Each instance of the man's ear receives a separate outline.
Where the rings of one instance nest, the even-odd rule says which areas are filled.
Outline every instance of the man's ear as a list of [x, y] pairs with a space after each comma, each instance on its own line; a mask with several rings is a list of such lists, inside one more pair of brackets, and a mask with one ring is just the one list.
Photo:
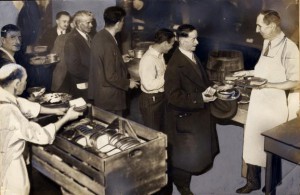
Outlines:
[[2, 43], [6, 40], [5, 39], [4, 37], [0, 37], [1, 43], [2, 46], [4, 44]]
[[14, 79], [16, 80], [12, 81], [12, 85], [14, 86], [14, 88], [20, 87], [19, 86], [21, 83], [20, 79]]
[[276, 24], [273, 22], [271, 22], [270, 25], [273, 30], [276, 28]]

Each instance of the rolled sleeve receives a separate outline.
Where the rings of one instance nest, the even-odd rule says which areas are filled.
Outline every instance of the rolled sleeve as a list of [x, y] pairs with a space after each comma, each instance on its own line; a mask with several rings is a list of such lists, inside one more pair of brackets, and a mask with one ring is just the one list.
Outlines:
[[19, 105], [21, 112], [28, 118], [34, 118], [38, 116], [40, 112], [41, 108], [41, 105], [38, 103], [29, 101], [29, 100], [22, 98], [18, 97], [20, 98], [17, 98], [17, 101]]
[[292, 43], [290, 43], [289, 45], [288, 43], [286, 54], [284, 57], [284, 64], [286, 71], [286, 76], [287, 80], [294, 81], [299, 81], [300, 74], [299, 71], [299, 51], [296, 45]]

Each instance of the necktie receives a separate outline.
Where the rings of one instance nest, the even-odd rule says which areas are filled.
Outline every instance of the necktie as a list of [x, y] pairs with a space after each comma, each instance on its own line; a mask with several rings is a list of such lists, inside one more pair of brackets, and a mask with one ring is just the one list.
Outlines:
[[268, 56], [268, 54], [271, 44], [270, 40], [269, 42], [264, 53], [264, 56]]
[[91, 44], [91, 39], [89, 35], [87, 34], [86, 33], [87, 42], [90, 47]]
[[192, 54], [192, 60], [195, 64], [196, 62], [196, 60], [194, 54]]

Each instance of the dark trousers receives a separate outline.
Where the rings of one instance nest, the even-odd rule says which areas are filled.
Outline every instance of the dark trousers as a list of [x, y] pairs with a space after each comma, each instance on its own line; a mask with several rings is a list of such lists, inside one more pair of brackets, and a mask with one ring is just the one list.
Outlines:
[[261, 184], [261, 167], [259, 166], [254, 165], [250, 164], [247, 164], [247, 181], [256, 186], [260, 186]]
[[186, 188], [190, 188], [190, 186], [192, 175], [191, 173], [174, 167], [170, 167], [170, 164], [167, 172], [168, 176], [168, 180], [167, 185], [162, 188], [161, 189], [161, 190], [153, 194], [154, 195], [172, 195], [173, 189], [173, 182], [179, 191], [181, 190], [179, 189]]
[[147, 93], [142, 92], [139, 99], [139, 106], [143, 121], [145, 126], [157, 130], [162, 130], [163, 128], [162, 124], [163, 124], [164, 109], [165, 103], [164, 93], [147, 94]]
[[181, 188], [190, 188], [190, 186], [192, 175], [191, 173], [181, 169], [175, 168], [174, 169], [173, 167], [172, 172], [173, 181], [175, 185], [178, 189]]

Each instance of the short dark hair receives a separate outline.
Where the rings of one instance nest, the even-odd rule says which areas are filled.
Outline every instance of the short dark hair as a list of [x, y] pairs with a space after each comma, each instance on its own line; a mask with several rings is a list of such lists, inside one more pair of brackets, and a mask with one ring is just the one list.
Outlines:
[[281, 19], [279, 13], [277, 11], [273, 10], [263, 10], [259, 13], [264, 16], [263, 20], [265, 24], [269, 25], [269, 24], [273, 22], [274, 23], [278, 26], [280, 26]]
[[126, 13], [124, 9], [118, 6], [113, 6], [105, 9], [103, 17], [104, 17], [105, 25], [107, 27], [115, 25], [115, 24], [123, 19], [126, 15]]
[[15, 32], [20, 31], [19, 27], [15, 26], [17, 25], [12, 24], [8, 24], [4, 26], [3, 26], [1, 30], [1, 37], [7, 38], [6, 37], [8, 32], [14, 31]]
[[196, 30], [196, 29], [193, 25], [187, 24], [183, 24], [179, 26], [177, 30], [176, 34], [178, 38], [181, 37], [188, 37], [188, 34], [194, 30]]
[[65, 11], [61, 11], [57, 13], [56, 16], [56, 20], [60, 18], [62, 15], [69, 16], [71, 19], [71, 16], [69, 12]]
[[155, 33], [154, 38], [154, 42], [159, 44], [165, 41], [167, 41], [169, 43], [171, 42], [172, 38], [176, 37], [175, 36], [174, 32], [168, 29], [164, 28], [160, 29]]
[[24, 75], [24, 71], [23, 70], [18, 68], [19, 69], [16, 69], [9, 74], [6, 78], [2, 79], [0, 79], [0, 85], [1, 87], [5, 87], [7, 86], [13, 81], [17, 79], [21, 79], [20, 80], [22, 79]]

